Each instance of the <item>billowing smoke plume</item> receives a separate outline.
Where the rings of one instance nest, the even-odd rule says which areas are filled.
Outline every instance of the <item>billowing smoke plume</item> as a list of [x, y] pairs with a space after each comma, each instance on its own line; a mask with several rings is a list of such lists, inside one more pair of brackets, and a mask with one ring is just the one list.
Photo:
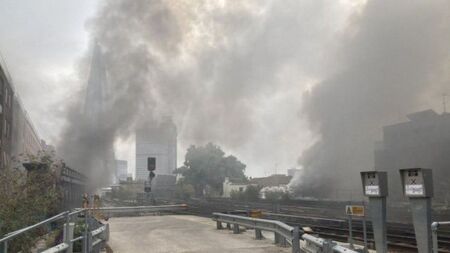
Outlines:
[[373, 170], [374, 141], [381, 139], [381, 126], [403, 119], [405, 114], [432, 107], [433, 103], [430, 98], [439, 103], [441, 99], [439, 95], [448, 90], [450, 83], [450, 12], [449, 3], [444, 1], [369, 1], [358, 17], [353, 18], [343, 34], [343, 39], [338, 40], [339, 46], [334, 64], [338, 66], [337, 70], [318, 84], [305, 97], [303, 110], [312, 127], [320, 136], [320, 140], [301, 156], [300, 162], [304, 167], [303, 175], [294, 182], [301, 194], [330, 197], [338, 195], [350, 197], [349, 190], [360, 191], [359, 171]]
[[[105, 178], [105, 172], [94, 166], [96, 157], [104, 156], [117, 138], [129, 136], [138, 125], [153, 124], [165, 116], [172, 117], [178, 127], [181, 140], [185, 145], [213, 141], [238, 154], [246, 162], [251, 159], [259, 169], [273, 168], [277, 162], [286, 167], [295, 165], [299, 151], [298, 144], [300, 139], [298, 111], [302, 90], [311, 79], [303, 73], [314, 71], [323, 55], [311, 52], [320, 50], [328, 40], [330, 25], [320, 22], [320, 17], [333, 16], [332, 9], [326, 9], [325, 1], [252, 1], [231, 1], [111, 0], [104, 3], [97, 17], [88, 23], [93, 38], [102, 47], [110, 88], [110, 105], [102, 115], [102, 127], [92, 130], [84, 122], [81, 103], [76, 103], [71, 111], [66, 132], [62, 139], [62, 150], [68, 163], [85, 171], [101, 171], [90, 175], [94, 183]], [[84, 101], [83, 94], [78, 101]]]
[[[212, 141], [233, 152], [249, 165], [248, 170], [269, 170], [278, 165], [283, 170], [296, 164], [299, 155], [315, 137], [319, 141], [302, 155], [300, 161], [304, 168], [302, 177], [292, 183], [305, 194], [316, 193], [317, 189], [328, 191], [330, 186], [346, 188], [348, 177], [351, 185], [356, 185], [356, 171], [370, 169], [372, 162], [373, 142], [378, 138], [380, 127], [389, 121], [423, 106], [446, 81], [448, 74], [449, 33], [448, 4], [444, 1], [371, 1], [364, 5], [364, 1], [338, 1], [330, 0], [308, 1], [288, 0], [284, 1], [264, 0], [235, 1], [145, 0], [109, 0], [104, 2], [96, 18], [87, 24], [93, 38], [102, 48], [110, 86], [109, 106], [102, 115], [103, 126], [93, 131], [82, 119], [82, 96], [69, 113], [68, 126], [62, 139], [61, 148], [68, 163], [89, 173], [93, 182], [102, 182], [106, 175], [95, 168], [95, 158], [108, 153], [116, 138], [126, 138], [142, 125], [155, 124], [167, 116], [171, 117], [178, 127], [180, 140], [185, 146]], [[310, 123], [311, 136], [304, 119]], [[334, 177], [339, 181], [335, 184], [329, 183]], [[311, 91], [303, 97], [305, 90]]]

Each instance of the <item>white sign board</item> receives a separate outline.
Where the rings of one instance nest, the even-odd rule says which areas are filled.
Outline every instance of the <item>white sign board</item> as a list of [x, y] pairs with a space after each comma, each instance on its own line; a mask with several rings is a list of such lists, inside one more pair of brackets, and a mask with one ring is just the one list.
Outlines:
[[418, 184], [416, 185], [405, 185], [405, 193], [408, 195], [417, 195], [419, 196], [424, 195], [424, 188], [422, 184]]
[[367, 195], [371, 195], [378, 196], [380, 194], [380, 190], [378, 185], [367, 185], [369, 186], [365, 186], [365, 194]]

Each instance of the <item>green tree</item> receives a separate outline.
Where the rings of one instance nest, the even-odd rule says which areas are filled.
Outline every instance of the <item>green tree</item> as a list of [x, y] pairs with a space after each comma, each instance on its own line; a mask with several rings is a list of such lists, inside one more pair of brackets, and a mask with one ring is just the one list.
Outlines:
[[209, 143], [204, 146], [195, 146], [193, 145], [188, 148], [185, 158], [184, 166], [180, 167], [177, 171], [183, 174], [185, 182], [194, 186], [196, 196], [203, 196], [204, 191], [208, 185], [213, 190], [222, 193], [222, 185], [225, 177], [233, 178], [246, 179], [245, 174], [244, 174], [246, 165], [241, 162], [235, 157], [231, 155], [225, 157], [225, 154], [220, 147], [211, 143]]
[[[31, 170], [27, 172], [22, 169], [14, 168], [5, 168], [0, 171], [0, 235], [2, 235], [33, 224], [55, 214], [58, 210], [61, 198], [61, 192], [56, 183], [58, 172], [61, 169], [62, 163], [54, 163], [50, 156], [44, 155], [38, 156], [29, 156], [28, 159]], [[35, 237], [46, 233], [44, 228], [36, 229], [14, 239], [9, 245], [9, 251], [14, 252], [28, 252], [33, 245]]]

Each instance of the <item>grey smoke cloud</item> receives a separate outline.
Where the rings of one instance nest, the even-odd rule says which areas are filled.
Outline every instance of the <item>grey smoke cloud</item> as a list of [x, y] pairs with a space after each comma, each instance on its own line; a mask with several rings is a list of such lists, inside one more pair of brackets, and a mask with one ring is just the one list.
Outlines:
[[[341, 15], [326, 7], [328, 1], [283, 1], [227, 1], [131, 1], [116, 0], [105, 2], [101, 7], [98, 16], [88, 23], [92, 36], [103, 47], [111, 88], [111, 108], [103, 114], [106, 128], [91, 132], [84, 127], [79, 112], [80, 104], [75, 104], [62, 145], [67, 161], [75, 166], [89, 171], [92, 167], [91, 160], [114, 143], [114, 138], [125, 138], [132, 133], [136, 126], [151, 124], [168, 115], [172, 117], [179, 128], [181, 142], [186, 146], [212, 141], [234, 152], [245, 161], [255, 161], [249, 169], [271, 169], [277, 164], [283, 168], [295, 165], [299, 150], [305, 144], [297, 141], [307, 138], [298, 130], [305, 127], [298, 116], [301, 96], [305, 86], [312, 81], [308, 73], [318, 71], [323, 54], [317, 53], [329, 43], [331, 36], [327, 31], [335, 27], [319, 19]], [[283, 135], [288, 133], [292, 138]]]
[[[77, 167], [92, 171], [92, 160], [113, 145], [115, 139], [130, 136], [137, 126], [156, 123], [165, 116], [171, 116], [178, 127], [181, 146], [212, 141], [237, 155], [246, 163], [251, 174], [273, 173], [276, 166], [283, 170], [296, 164], [299, 155], [304, 174], [291, 185], [305, 194], [316, 194], [320, 191], [327, 195], [334, 189], [345, 189], [359, 186], [357, 171], [371, 169], [373, 142], [378, 139], [381, 126], [408, 112], [435, 104], [429, 102], [444, 89], [448, 78], [448, 16], [448, 3], [441, 1], [422, 3], [418, 1], [369, 2], [360, 10], [337, 1], [177, 1], [111, 0], [103, 3], [97, 16], [87, 24], [93, 40], [97, 40], [103, 49], [111, 87], [111, 106], [102, 117], [105, 121], [104, 128], [94, 132], [84, 129], [79, 113], [80, 103], [74, 105], [64, 139], [72, 140], [61, 144], [69, 161]], [[315, 139], [319, 140], [309, 149], [301, 154]]]
[[[310, 123], [312, 129], [320, 136], [320, 140], [302, 155], [299, 161], [304, 167], [303, 173], [293, 184], [301, 194], [332, 197], [341, 190], [340, 194], [349, 189], [360, 189], [359, 171], [373, 169], [373, 159], [374, 141], [381, 139], [381, 126], [394, 123], [399, 117], [418, 110], [427, 109], [441, 100], [437, 94], [449, 91], [450, 35], [450, 12], [449, 3], [445, 1], [369, 1], [359, 16], [353, 18], [340, 38], [335, 62], [338, 66], [337, 70], [330, 74], [304, 97], [303, 112]], [[347, 192], [344, 197], [350, 197]]]

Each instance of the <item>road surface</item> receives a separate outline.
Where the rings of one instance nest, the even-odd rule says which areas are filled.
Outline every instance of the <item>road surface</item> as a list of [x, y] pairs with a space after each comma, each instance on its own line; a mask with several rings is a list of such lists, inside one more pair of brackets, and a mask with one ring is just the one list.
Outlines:
[[190, 252], [194, 253], [220, 253], [224, 252], [229, 253], [279, 253], [290, 252], [290, 248], [282, 248], [278, 247], [273, 244], [273, 235], [269, 233], [263, 235], [268, 239], [260, 240], [254, 240], [254, 231], [252, 230], [238, 234], [233, 234], [231, 230], [216, 230], [216, 224], [210, 219], [195, 216], [183, 215], [170, 215], [166, 216], [120, 217], [109, 219], [110, 229], [110, 237], [109, 244], [115, 253], [146, 253], [150, 252], [159, 253], [174, 253], [181, 252], [186, 253]]

